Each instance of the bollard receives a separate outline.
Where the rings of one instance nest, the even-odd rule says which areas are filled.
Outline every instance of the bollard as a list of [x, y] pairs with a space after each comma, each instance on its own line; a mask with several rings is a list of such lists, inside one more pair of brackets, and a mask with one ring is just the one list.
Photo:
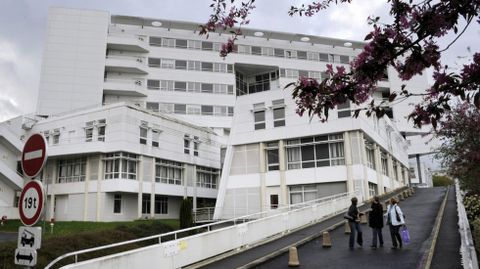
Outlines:
[[409, 192], [405, 191], [404, 190], [403, 195], [405, 199], [409, 197], [408, 193]]
[[351, 232], [350, 226], [348, 221], [345, 221], [345, 229], [344, 227], [345, 231], [344, 230], [345, 234], [350, 234]]
[[364, 212], [360, 217], [360, 224], [365, 224], [369, 223], [367, 221], [367, 212]]
[[290, 247], [289, 250], [289, 259], [288, 266], [291, 267], [297, 267], [301, 264], [299, 262], [297, 248], [295, 247]]
[[331, 239], [330, 235], [328, 231], [324, 231], [326, 232], [323, 232], [323, 247], [326, 248], [330, 248], [332, 245]]
[[398, 199], [396, 200], [400, 201], [404, 201], [404, 198], [401, 192], [399, 195], [398, 193]]

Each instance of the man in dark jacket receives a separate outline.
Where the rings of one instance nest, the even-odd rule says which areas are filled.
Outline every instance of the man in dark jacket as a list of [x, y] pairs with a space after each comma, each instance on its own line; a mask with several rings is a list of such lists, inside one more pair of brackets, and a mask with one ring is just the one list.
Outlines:
[[357, 207], [358, 199], [354, 196], [351, 200], [351, 205], [348, 210], [346, 217], [348, 220], [350, 227], [351, 231], [349, 241], [349, 245], [350, 249], [354, 249], [355, 233], [356, 232], [358, 233], [357, 238], [357, 242], [360, 247], [362, 246], [363, 242], [362, 233], [361, 228], [359, 222], [359, 215], [360, 215]]
[[372, 237], [373, 235], [371, 247], [372, 249], [376, 249], [377, 247], [377, 236], [378, 236], [380, 247], [383, 247], [384, 242], [383, 240], [382, 229], [384, 225], [383, 222], [383, 208], [379, 200], [379, 196], [374, 196], [373, 201], [371, 207], [371, 211], [369, 215], [369, 225], [372, 229]]

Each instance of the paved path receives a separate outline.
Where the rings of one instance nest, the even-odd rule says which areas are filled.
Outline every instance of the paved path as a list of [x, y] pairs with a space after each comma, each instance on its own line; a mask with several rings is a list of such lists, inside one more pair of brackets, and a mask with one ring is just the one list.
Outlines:
[[[383, 233], [385, 242], [385, 246], [374, 251], [368, 247], [371, 242], [371, 232], [367, 225], [362, 226], [364, 234], [364, 244], [363, 248], [357, 248], [353, 250], [348, 250], [348, 235], [344, 234], [343, 229], [337, 229], [331, 232], [332, 241], [333, 247], [328, 249], [322, 248], [322, 244], [321, 237], [306, 244], [298, 248], [300, 264], [302, 268], [353, 268], [357, 269], [362, 268], [386, 268], [393, 269], [418, 268], [422, 261], [426, 258], [424, 254], [428, 247], [431, 241], [429, 240], [438, 210], [444, 197], [445, 192], [445, 188], [432, 188], [428, 189], [418, 189], [415, 195], [400, 203], [399, 204], [406, 216], [406, 222], [409, 229], [412, 242], [399, 250], [391, 250], [391, 239], [387, 227], [383, 228]], [[277, 257], [255, 268], [288, 268], [288, 253]]]
[[[430, 189], [418, 189], [416, 194], [399, 204], [404, 212], [412, 240], [410, 244], [399, 250], [390, 250], [391, 241], [387, 226], [383, 231], [385, 247], [377, 250], [372, 250], [368, 247], [371, 242], [371, 231], [367, 225], [362, 225], [364, 233], [364, 247], [352, 251], [348, 249], [348, 235], [344, 234], [343, 225], [330, 233], [332, 240], [332, 248], [322, 248], [322, 236], [299, 247], [298, 250], [301, 268], [388, 268], [417, 268], [422, 260], [426, 258], [424, 254], [429, 246], [433, 225], [445, 192], [445, 188], [432, 188]], [[259, 246], [203, 267], [204, 268], [236, 268], [242, 266], [284, 247], [321, 231], [343, 219], [342, 214], [333, 218], [293, 233], [267, 244]], [[258, 268], [288, 268], [288, 253], [285, 253], [255, 267]]]
[[[210, 264], [201, 268], [216, 268], [220, 269], [229, 268], [236, 268], [247, 264], [255, 260], [263, 257], [275, 251], [283, 248], [310, 236], [316, 234], [320, 231], [325, 229], [341, 221], [344, 221], [342, 213], [340, 215], [298, 231], [291, 233], [279, 239], [263, 245], [249, 249], [236, 255], [226, 258]], [[438, 210], [443, 192], [442, 190], [435, 190], [437, 208]], [[283, 260], [284, 266], [283, 267], [286, 267], [288, 257], [288, 253], [272, 260], [273, 261], [279, 259]], [[343, 226], [339, 231], [341, 230], [342, 241], [344, 241], [345, 245], [343, 249], [348, 250], [347, 243], [348, 238], [343, 238]], [[277, 268], [273, 265], [269, 266], [269, 262], [260, 268]], [[416, 194], [416, 195], [407, 199], [406, 201], [417, 199], [416, 197], [424, 194]], [[370, 243], [369, 237], [365, 238], [366, 244]], [[335, 244], [332, 250], [339, 248]], [[365, 206], [360, 209], [364, 210], [368, 207]], [[304, 266], [302, 262], [302, 268], [309, 268]], [[432, 225], [435, 217], [432, 217]], [[313, 268], [319, 268], [317, 264]], [[319, 243], [317, 239], [313, 241]], [[331, 267], [334, 268], [341, 268], [339, 267]], [[282, 266], [278, 267], [278, 268], [282, 268]]]
[[460, 235], [458, 231], [458, 216], [455, 192], [455, 188], [451, 186], [442, 222], [437, 241], [432, 263], [430, 268], [439, 269], [459, 269], [463, 268], [461, 264], [461, 256], [459, 250], [461, 243]]

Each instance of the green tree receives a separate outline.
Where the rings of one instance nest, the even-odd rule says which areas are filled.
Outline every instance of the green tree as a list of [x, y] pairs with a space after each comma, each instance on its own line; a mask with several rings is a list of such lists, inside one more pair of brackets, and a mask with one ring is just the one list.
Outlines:
[[435, 187], [440, 186], [448, 186], [453, 184], [454, 183], [452, 179], [447, 176], [441, 175], [433, 175], [432, 179], [434, 188]]
[[193, 208], [191, 199], [187, 198], [184, 198], [181, 204], [180, 209], [180, 229], [184, 229], [186, 228], [193, 227], [194, 225], [192, 213]]

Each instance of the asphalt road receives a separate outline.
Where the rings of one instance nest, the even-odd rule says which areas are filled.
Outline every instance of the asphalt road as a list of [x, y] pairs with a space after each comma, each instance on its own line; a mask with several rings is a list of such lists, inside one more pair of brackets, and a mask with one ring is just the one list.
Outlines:
[[17, 240], [17, 233], [11, 232], [0, 232], [0, 243], [15, 241]]
[[[444, 197], [445, 192], [445, 188], [429, 188], [427, 189], [418, 189], [415, 195], [398, 204], [406, 215], [406, 223], [410, 232], [411, 239], [411, 243], [398, 250], [391, 249], [391, 238], [387, 226], [383, 230], [385, 247], [374, 250], [369, 248], [371, 241], [371, 229], [366, 225], [362, 225], [364, 236], [364, 244], [363, 248], [348, 249], [348, 243], [349, 235], [344, 234], [343, 227], [336, 229], [330, 233], [332, 240], [332, 248], [322, 248], [322, 236], [298, 248], [299, 258], [301, 268], [353, 268], [357, 269], [362, 268], [386, 268], [393, 269], [418, 268], [422, 261], [426, 258], [425, 253], [431, 242], [431, 236], [433, 227], [438, 210]], [[256, 267], [257, 268], [288, 268], [288, 252]]]

